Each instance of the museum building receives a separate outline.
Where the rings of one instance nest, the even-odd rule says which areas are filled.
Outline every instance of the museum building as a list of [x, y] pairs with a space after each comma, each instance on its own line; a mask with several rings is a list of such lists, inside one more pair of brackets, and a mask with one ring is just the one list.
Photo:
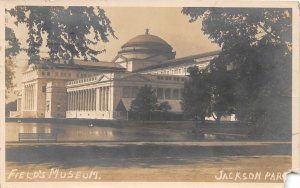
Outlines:
[[172, 106], [170, 112], [175, 113], [183, 113], [180, 105], [184, 82], [188, 78], [187, 68], [197, 66], [202, 69], [206, 67], [212, 59], [218, 55], [219, 51], [209, 52], [181, 58], [175, 58], [176, 54], [168, 43], [159, 37], [146, 32], [145, 34], [136, 36], [124, 44], [114, 59], [110, 62], [101, 62], [74, 60], [74, 64], [67, 64], [60, 62], [46, 62], [38, 64], [30, 64], [23, 74], [22, 88], [18, 95], [17, 104], [17, 112], [12, 113], [16, 117], [49, 118], [76, 118], [99, 119], [127, 119], [131, 103], [135, 98], [140, 88], [146, 85], [151, 85], [160, 103], [166, 101]]

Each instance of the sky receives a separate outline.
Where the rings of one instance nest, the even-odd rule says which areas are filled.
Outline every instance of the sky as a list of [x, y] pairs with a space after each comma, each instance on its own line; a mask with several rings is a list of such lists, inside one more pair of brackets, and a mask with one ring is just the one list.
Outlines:
[[[110, 39], [108, 43], [99, 42], [99, 49], [105, 48], [106, 52], [99, 55], [98, 58], [102, 61], [111, 61], [116, 56], [122, 45], [132, 38], [138, 35], [144, 34], [147, 27], [150, 31], [150, 34], [155, 35], [160, 37], [170, 44], [176, 52], [176, 58], [212, 51], [219, 49], [218, 45], [214, 44], [211, 40], [208, 39], [208, 36], [203, 34], [201, 30], [201, 20], [191, 23], [189, 21], [189, 17], [181, 13], [181, 8], [177, 7], [170, 8], [158, 7], [160, 8], [150, 7], [104, 7], [107, 17], [110, 19], [112, 28], [113, 28], [118, 39], [110, 37]], [[15, 82], [18, 88], [21, 86], [21, 74], [27, 62], [28, 56], [24, 53], [22, 53], [16, 57], [16, 77]], [[17, 38], [19, 38], [24, 47], [26, 47], [27, 29], [24, 25], [14, 26], [13, 21], [16, 21], [7, 15], [7, 25], [14, 28]], [[46, 56], [47, 49], [42, 49], [42, 56]]]

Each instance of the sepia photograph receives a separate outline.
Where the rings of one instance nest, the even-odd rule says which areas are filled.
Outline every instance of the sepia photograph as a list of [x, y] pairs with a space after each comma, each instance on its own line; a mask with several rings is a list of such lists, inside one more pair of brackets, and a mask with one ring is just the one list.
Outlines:
[[292, 91], [293, 49], [293, 6], [280, 7], [210, 7], [200, 6], [161, 7], [157, 6], [69, 6], [5, 5], [5, 172], [5, 182], [209, 182], [284, 183], [284, 173], [292, 168]]

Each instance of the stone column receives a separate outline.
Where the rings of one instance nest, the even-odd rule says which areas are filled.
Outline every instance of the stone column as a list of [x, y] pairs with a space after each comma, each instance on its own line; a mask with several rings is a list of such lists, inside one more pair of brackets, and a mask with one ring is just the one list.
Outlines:
[[103, 110], [106, 111], [106, 106], [107, 98], [106, 91], [106, 87], [104, 87], [104, 103]]
[[81, 90], [81, 100], [80, 98], [81, 102], [81, 111], [85, 110], [84, 109], [84, 90]]
[[85, 110], [86, 98], [86, 90], [83, 90], [82, 93], [83, 97], [82, 98], [82, 110], [85, 111], [86, 109]]
[[25, 99], [26, 103], [26, 110], [28, 110], [28, 86], [27, 84], [25, 93], [26, 101]]
[[95, 89], [95, 95], [96, 93], [95, 100], [96, 100], [95, 103], [96, 103], [95, 106], [96, 104], [95, 109], [97, 111], [99, 111], [99, 104], [100, 106], [99, 99], [100, 94], [99, 96], [100, 89], [98, 88]]
[[33, 110], [33, 84], [31, 84], [31, 91], [30, 89], [31, 93], [30, 91], [31, 95], [31, 110]]
[[29, 110], [31, 110], [31, 85], [30, 84], [28, 90], [28, 94], [29, 98], [28, 96], [29, 101], [28, 99], [29, 103]]
[[38, 100], [37, 102], [38, 96], [38, 83], [35, 83], [34, 86], [34, 92], [33, 90], [34, 94], [34, 110], [37, 111], [38, 109], [37, 110], [38, 106]]
[[104, 107], [104, 87], [101, 87], [101, 98], [100, 103], [101, 101], [101, 106], [100, 110], [103, 111]]
[[78, 111], [78, 91], [75, 91], [74, 94], [74, 110], [77, 111]]
[[27, 88], [25, 84], [24, 89], [24, 110], [26, 110], [27, 106]]
[[108, 111], [109, 99], [109, 87], [106, 87], [106, 111]]
[[96, 109], [96, 88], [93, 88], [93, 104], [92, 102], [93, 106], [93, 111], [97, 110]]
[[89, 91], [87, 88], [85, 91], [85, 111], [88, 111], [89, 97]]
[[71, 103], [70, 107], [71, 107], [70, 111], [73, 111], [73, 92], [69, 92], [71, 93]]
[[82, 107], [81, 103], [81, 99], [80, 101], [81, 97], [81, 91], [79, 89], [78, 94], [78, 110], [81, 111], [81, 105]]
[[93, 100], [93, 89], [90, 89], [90, 98], [89, 102], [90, 106], [89, 104], [89, 110], [92, 111], [93, 111], [93, 105], [94, 107]]
[[90, 89], [90, 101], [89, 110], [92, 111], [93, 111], [93, 89]]
[[31, 112], [32, 108], [32, 86], [30, 83], [29, 90], [29, 109]]

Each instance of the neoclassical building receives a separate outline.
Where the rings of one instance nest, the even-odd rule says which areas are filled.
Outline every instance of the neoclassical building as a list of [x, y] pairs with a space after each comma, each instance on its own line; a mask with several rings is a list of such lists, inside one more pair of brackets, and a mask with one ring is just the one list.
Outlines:
[[168, 43], [159, 37], [146, 32], [145, 34], [136, 36], [123, 45], [114, 59], [110, 62], [99, 62], [75, 60], [74, 64], [66, 64], [59, 62], [42, 62], [36, 65], [29, 65], [23, 74], [22, 84], [22, 88], [18, 98], [18, 111], [12, 114], [21, 117], [48, 118], [77, 118], [100, 119], [126, 119], [126, 113], [130, 109], [130, 105], [140, 88], [146, 85], [151, 85], [155, 92], [159, 102], [167, 101], [171, 107], [170, 112], [178, 113], [182, 112], [180, 104], [184, 83], [187, 78], [187, 68], [193, 66], [197, 66], [200, 68], [205, 68], [213, 58], [218, 55], [219, 51], [199, 54], [182, 58], [175, 58], [176, 54]]

